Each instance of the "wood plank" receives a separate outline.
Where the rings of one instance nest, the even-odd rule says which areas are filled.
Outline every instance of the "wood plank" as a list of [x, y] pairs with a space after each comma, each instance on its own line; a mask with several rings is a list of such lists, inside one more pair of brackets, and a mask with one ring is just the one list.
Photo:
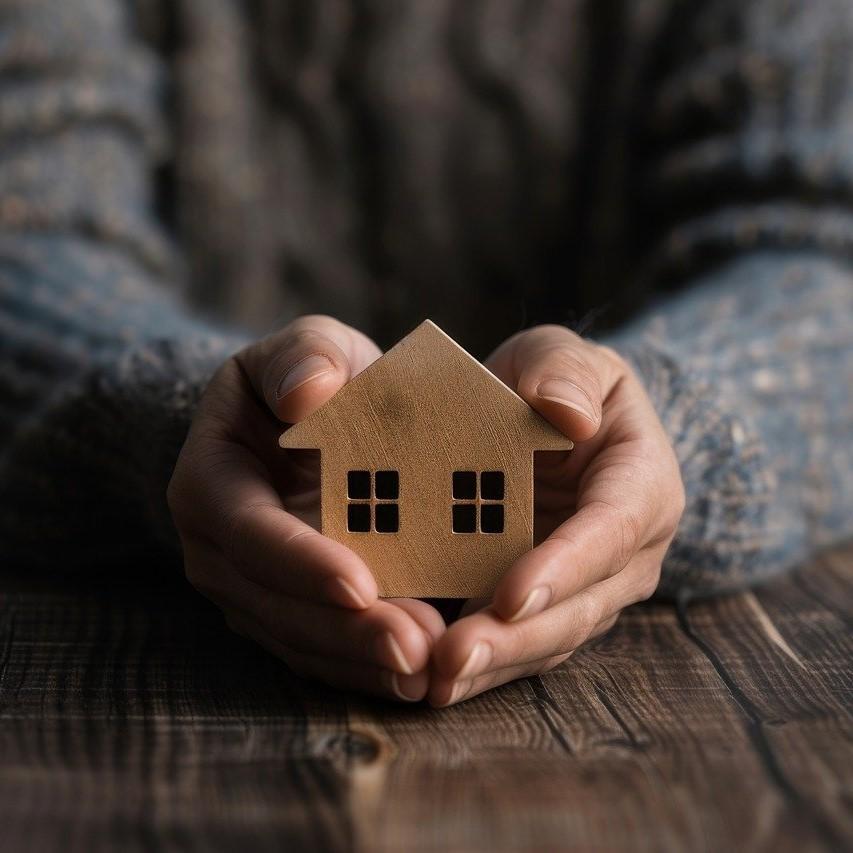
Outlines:
[[282, 664], [226, 631], [214, 608], [186, 597], [117, 599], [42, 594], [5, 596], [0, 615], [0, 790], [0, 816], [5, 850], [45, 849], [134, 850], [166, 845], [203, 850], [347, 849], [352, 834], [347, 813], [344, 772], [351, 743], [339, 695], [291, 678]]
[[709, 851], [723, 850], [824, 851], [849, 848], [853, 839], [849, 816], [851, 774], [849, 629], [853, 549], [752, 593], [675, 609], [657, 603], [629, 610], [614, 631], [552, 674], [512, 684], [448, 710], [405, 707], [348, 696], [294, 679], [278, 661], [226, 631], [216, 610], [181, 590], [20, 590], [0, 596], [0, 815], [3, 849], [147, 850], [161, 846], [215, 851], [296, 849], [388, 851], [562, 849]]
[[[803, 821], [808, 822], [831, 849], [841, 849], [844, 840], [853, 837], [853, 817], [849, 805], [853, 797], [850, 743], [853, 689], [849, 662], [853, 656], [853, 637], [845, 621], [853, 586], [853, 558], [841, 564], [822, 557], [811, 572], [803, 572], [752, 592], [717, 602], [714, 608], [692, 607], [681, 610], [686, 630], [717, 669], [743, 713], [755, 751], [761, 756], [767, 775]], [[847, 595], [838, 595], [840, 582], [846, 583]], [[834, 610], [827, 608], [827, 601], [834, 601]]]
[[[629, 611], [611, 636], [575, 656], [575, 661], [544, 677], [505, 687], [448, 710], [387, 711], [365, 701], [351, 701], [351, 719], [396, 748], [377, 752], [386, 755], [384, 796], [373, 808], [360, 843], [369, 850], [510, 849], [703, 850], [738, 849], [823, 850], [821, 838], [767, 778], [744, 725], [742, 714], [712, 664], [683, 633], [673, 610], [659, 605]], [[362, 803], [354, 780], [354, 809]]]

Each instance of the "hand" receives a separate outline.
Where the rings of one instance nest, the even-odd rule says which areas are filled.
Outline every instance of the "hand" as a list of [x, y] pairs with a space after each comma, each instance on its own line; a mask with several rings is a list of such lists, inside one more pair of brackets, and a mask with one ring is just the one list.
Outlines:
[[427, 665], [433, 644], [445, 629], [439, 613], [422, 601], [407, 599], [378, 600], [376, 583], [366, 564], [351, 550], [317, 532], [319, 525], [319, 454], [284, 452], [277, 445], [283, 422], [298, 422], [329, 399], [342, 385], [382, 354], [368, 337], [327, 316], [306, 316], [231, 358], [219, 369], [204, 393], [168, 489], [169, 505], [183, 544], [186, 574], [192, 585], [221, 608], [231, 628], [265, 647], [298, 673], [336, 686], [412, 701], [424, 698], [428, 687]]
[[685, 498], [678, 465], [666, 434], [645, 391], [627, 363], [616, 352], [584, 340], [561, 326], [540, 326], [515, 335], [498, 348], [486, 362], [489, 368], [577, 445], [572, 452], [537, 453], [535, 475], [535, 521], [537, 546], [520, 558], [502, 578], [490, 603], [469, 603], [468, 610], [477, 610], [454, 623], [436, 643], [429, 699], [436, 707], [452, 704], [513, 679], [543, 673], [565, 660], [584, 642], [609, 630], [624, 607], [650, 596], [658, 584], [662, 562], [683, 512]]

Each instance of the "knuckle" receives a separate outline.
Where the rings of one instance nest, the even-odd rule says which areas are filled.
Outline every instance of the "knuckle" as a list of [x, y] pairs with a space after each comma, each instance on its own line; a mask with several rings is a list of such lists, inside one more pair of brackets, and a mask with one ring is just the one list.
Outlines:
[[562, 646], [561, 653], [568, 653], [580, 646], [590, 635], [596, 626], [601, 620], [601, 607], [594, 596], [587, 594], [583, 594], [576, 597], [576, 607], [572, 610], [572, 614], [568, 621]]
[[537, 547], [537, 552], [541, 557], [543, 561], [550, 562], [557, 566], [560, 573], [570, 570], [573, 559], [577, 559], [580, 548], [577, 538], [567, 531], [562, 531], [554, 533]]
[[621, 610], [601, 622], [597, 625], [588, 638], [587, 642], [591, 643], [604, 638], [615, 626], [621, 614]]
[[674, 522], [673, 527], [677, 526], [686, 509], [687, 500], [686, 491], [680, 473], [676, 479], [673, 498], [672, 500], [673, 518]]
[[[500, 643], [507, 660], [514, 660], [523, 657], [530, 644], [531, 638], [528, 627], [522, 622], [510, 623], [510, 630], [508, 634], [506, 643]], [[498, 644], [494, 644], [494, 649], [499, 650]]]
[[611, 573], [615, 574], [627, 565], [642, 544], [647, 525], [647, 521], [643, 511], [613, 505], [608, 502], [602, 501], [599, 508], [600, 514], [597, 520], [597, 527], [604, 537], [610, 538], [613, 543], [612, 548], [614, 563]]
[[624, 512], [622, 516], [622, 522], [619, 529], [620, 533], [620, 547], [619, 554], [620, 568], [625, 566], [635, 554], [639, 547], [645, 526], [644, 522], [633, 512]]
[[583, 617], [580, 622], [581, 634], [579, 639], [579, 643], [586, 641], [598, 625], [606, 615], [605, 611], [604, 602], [601, 596], [590, 594], [585, 597], [587, 603], [584, 609]]
[[659, 583], [661, 571], [661, 566], [660, 562], [656, 562], [651, 568], [642, 574], [636, 593], [638, 601], [644, 601], [650, 599], [654, 594], [657, 589]]
[[614, 614], [608, 619], [605, 622], [603, 627], [605, 632], [610, 631], [617, 623], [621, 614], [621, 611]]
[[677, 529], [686, 509], [687, 501], [686, 491], [680, 472], [676, 466], [671, 476], [667, 476], [661, 483], [658, 489], [659, 497], [657, 503], [657, 526], [660, 532], [659, 540], [671, 539]]

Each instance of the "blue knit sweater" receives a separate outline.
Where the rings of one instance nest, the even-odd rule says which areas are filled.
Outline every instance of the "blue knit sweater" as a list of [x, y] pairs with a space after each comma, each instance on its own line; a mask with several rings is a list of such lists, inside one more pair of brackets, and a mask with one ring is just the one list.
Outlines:
[[548, 5], [515, 0], [445, 5], [402, 0], [381, 11], [376, 4], [231, 4], [198, 0], [5, 0], [0, 7], [0, 530], [6, 563], [53, 573], [126, 571], [178, 564], [180, 557], [165, 503], [165, 487], [200, 392], [215, 367], [248, 338], [308, 309], [332, 312], [390, 343], [428, 314], [479, 355], [522, 320], [559, 322], [602, 303], [632, 321], [606, 338], [632, 361], [645, 381], [680, 458], [689, 500], [684, 520], [665, 564], [660, 595], [709, 594], [764, 580], [853, 532], [853, 7], [834, 0], [624, 4], [587, 0]]

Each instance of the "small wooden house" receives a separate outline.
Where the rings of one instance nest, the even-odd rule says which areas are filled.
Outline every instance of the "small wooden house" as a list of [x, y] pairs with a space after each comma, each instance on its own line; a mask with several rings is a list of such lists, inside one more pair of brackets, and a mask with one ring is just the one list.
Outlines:
[[432, 597], [469, 597], [489, 595], [503, 572], [533, 544], [533, 451], [571, 449], [572, 443], [428, 319], [352, 380], [312, 415], [281, 434], [280, 446], [321, 450], [321, 532], [356, 551], [373, 571], [383, 596]]

